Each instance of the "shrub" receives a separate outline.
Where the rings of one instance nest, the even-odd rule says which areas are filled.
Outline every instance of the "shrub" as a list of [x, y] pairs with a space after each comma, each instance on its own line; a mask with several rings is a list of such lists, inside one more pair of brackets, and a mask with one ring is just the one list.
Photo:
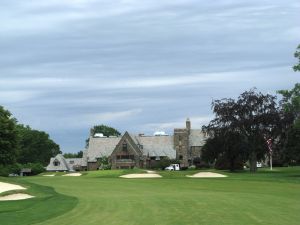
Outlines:
[[197, 169], [206, 168], [210, 168], [209, 164], [206, 162], [202, 160], [201, 159], [200, 157], [196, 157], [195, 159], [194, 157], [193, 163]]
[[29, 168], [31, 169], [31, 173], [32, 175], [36, 175], [41, 173], [45, 171], [45, 169], [41, 163], [26, 163], [28, 164], [24, 164], [23, 163], [22, 168]]
[[215, 169], [226, 170], [228, 169], [232, 171], [237, 170], [242, 170], [244, 165], [243, 161], [237, 158], [237, 159], [230, 161], [225, 157], [224, 156], [220, 156], [217, 160], [215, 164]]
[[159, 169], [163, 170], [171, 164], [172, 164], [172, 162], [168, 157], [165, 157], [161, 158], [162, 159], [156, 161], [152, 160], [149, 166], [151, 170], [152, 169]]
[[98, 160], [98, 161], [100, 165], [99, 169], [104, 170], [109, 170], [111, 169], [111, 165], [109, 161], [108, 157], [104, 157], [106, 156], [103, 157], [99, 159]]
[[0, 165], [0, 176], [5, 176], [6, 178], [9, 174], [10, 173], [7, 166]]
[[13, 173], [14, 174], [19, 174], [21, 169], [21, 165], [19, 164], [11, 164], [13, 165], [9, 165], [3, 166], [5, 165], [0, 165], [0, 176], [4, 176], [7, 177], [8, 175]]
[[188, 169], [191, 170], [195, 170], [196, 168], [196, 166], [195, 165], [191, 165], [191, 167], [190, 165]]

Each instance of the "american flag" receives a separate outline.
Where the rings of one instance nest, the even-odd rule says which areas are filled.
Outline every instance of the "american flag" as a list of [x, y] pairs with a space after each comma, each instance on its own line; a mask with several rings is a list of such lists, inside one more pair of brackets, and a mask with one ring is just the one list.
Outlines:
[[267, 144], [270, 154], [272, 154], [272, 139], [271, 138], [267, 140], [266, 139]]

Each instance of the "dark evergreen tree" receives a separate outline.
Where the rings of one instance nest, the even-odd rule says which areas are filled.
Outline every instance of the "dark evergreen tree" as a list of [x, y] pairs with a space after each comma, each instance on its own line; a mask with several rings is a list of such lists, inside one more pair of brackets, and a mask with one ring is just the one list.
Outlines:
[[18, 139], [16, 127], [16, 119], [14, 119], [9, 111], [0, 106], [0, 165], [7, 165], [12, 164], [15, 162], [16, 158], [18, 142]]

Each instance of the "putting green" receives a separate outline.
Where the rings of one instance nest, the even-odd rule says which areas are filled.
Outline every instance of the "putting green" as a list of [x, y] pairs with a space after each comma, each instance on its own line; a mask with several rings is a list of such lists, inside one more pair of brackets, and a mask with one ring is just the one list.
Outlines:
[[200, 171], [159, 172], [163, 177], [159, 179], [123, 179], [118, 177], [123, 174], [142, 171], [137, 170], [119, 171], [102, 171], [90, 172], [80, 177], [65, 177], [61, 176], [49, 177], [41, 176], [22, 178], [14, 178], [10, 180], [32, 186], [27, 191], [36, 197], [35, 199], [23, 200], [21, 204], [9, 205], [12, 203], [0, 203], [0, 212], [1, 224], [9, 225], [36, 224], [51, 225], [55, 224], [64, 225], [70, 224], [79, 225], [113, 224], [117, 225], [136, 224], [168, 224], [173, 225], [204, 224], [219, 225], [223, 224], [238, 225], [245, 225], [268, 224], [272, 225], [299, 224], [300, 218], [300, 167], [294, 168], [282, 168], [272, 172], [262, 170], [256, 174], [242, 173], [222, 173], [229, 176], [225, 178], [215, 178], [191, 179], [184, 176], [193, 174]]

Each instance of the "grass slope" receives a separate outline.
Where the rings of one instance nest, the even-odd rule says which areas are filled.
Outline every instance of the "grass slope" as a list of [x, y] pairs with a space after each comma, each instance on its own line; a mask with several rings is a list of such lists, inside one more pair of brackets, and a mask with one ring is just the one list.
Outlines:
[[[92, 225], [97, 224], [114, 225], [162, 224], [171, 225], [203, 224], [218, 225], [222, 224], [239, 225], [254, 225], [258, 224], [271, 225], [299, 224], [300, 218], [300, 168], [281, 168], [271, 172], [267, 170], [260, 170], [257, 174], [241, 173], [223, 173], [229, 176], [228, 178], [216, 178], [198, 179], [186, 178], [185, 175], [199, 172], [195, 171], [158, 172], [164, 177], [160, 179], [122, 179], [118, 176], [132, 171], [100, 171], [90, 172], [80, 177], [32, 177], [17, 179], [38, 185], [32, 187], [43, 188], [39, 185], [54, 187], [59, 194], [76, 197], [79, 203], [71, 210], [56, 217], [48, 216], [48, 212], [54, 205], [53, 201], [49, 206], [49, 199], [45, 198], [37, 202], [41, 205], [37, 207], [32, 204], [33, 210], [27, 212], [27, 217], [32, 217], [35, 209], [44, 218], [37, 224], [50, 225], [56, 224], [65, 225], [69, 224], [80, 225]], [[28, 224], [19, 217], [14, 224]], [[7, 213], [14, 213], [13, 209]], [[20, 213], [16, 210], [14, 215]], [[141, 172], [137, 170], [133, 172]]]
[[[34, 198], [25, 200], [11, 201], [0, 201], [0, 217], [1, 219], [0, 224], [7, 225], [16, 225], [20, 224], [25, 225], [29, 225], [44, 221], [63, 214], [68, 211], [75, 207], [77, 203], [77, 198], [68, 196], [55, 192], [53, 188], [30, 183], [18, 179], [18, 183], [25, 187], [29, 188], [28, 190], [12, 191], [4, 193], [2, 194], [19, 193], [27, 193], [36, 197]], [[17, 180], [13, 179], [8, 179], [0, 178], [0, 181], [13, 183], [11, 182]]]

